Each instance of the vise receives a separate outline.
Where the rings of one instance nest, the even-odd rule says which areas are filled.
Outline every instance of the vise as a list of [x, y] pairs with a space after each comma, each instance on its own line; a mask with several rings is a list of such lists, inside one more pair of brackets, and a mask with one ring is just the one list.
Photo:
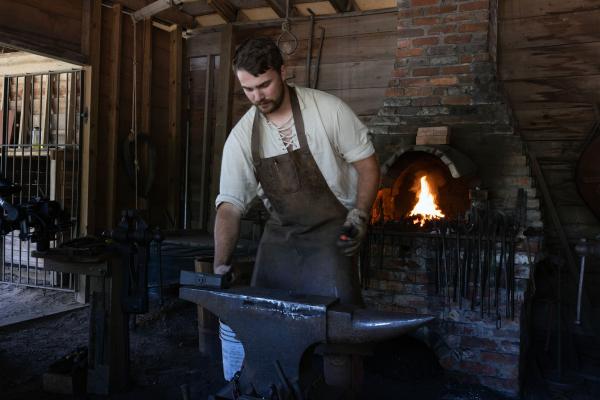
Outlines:
[[372, 310], [341, 304], [337, 298], [293, 293], [264, 288], [243, 286], [227, 289], [184, 285], [191, 281], [183, 278], [179, 294], [181, 299], [188, 300], [208, 309], [233, 329], [244, 346], [245, 358], [241, 372], [226, 387], [212, 398], [217, 399], [313, 399], [330, 398], [319, 393], [318, 378], [311, 370], [310, 352], [319, 344], [356, 344], [385, 340], [410, 332], [431, 321], [433, 317]]

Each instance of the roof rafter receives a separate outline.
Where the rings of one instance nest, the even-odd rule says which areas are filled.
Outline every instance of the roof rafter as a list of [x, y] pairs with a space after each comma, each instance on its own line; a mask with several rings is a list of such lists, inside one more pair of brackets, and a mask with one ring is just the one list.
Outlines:
[[[181, 11], [174, 7], [169, 8], [156, 14], [156, 18], [176, 24], [185, 29], [191, 29], [196, 27], [197, 23], [193, 16]], [[113, 0], [113, 3], [118, 3], [130, 10], [137, 11], [154, 2], [153, 0]]]
[[266, 2], [274, 11], [280, 18], [285, 18], [286, 16], [286, 9], [285, 0], [266, 0]]
[[207, 0], [207, 4], [211, 6], [226, 22], [234, 22], [237, 18], [238, 9], [228, 0]]

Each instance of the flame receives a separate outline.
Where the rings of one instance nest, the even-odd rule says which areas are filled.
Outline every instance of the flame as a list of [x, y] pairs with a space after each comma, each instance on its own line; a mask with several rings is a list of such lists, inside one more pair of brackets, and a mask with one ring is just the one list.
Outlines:
[[416, 217], [414, 221], [415, 224], [419, 224], [421, 227], [424, 226], [425, 222], [431, 220], [446, 217], [438, 208], [438, 207], [435, 201], [435, 197], [429, 187], [426, 176], [422, 176], [420, 179], [420, 190], [417, 196], [418, 200], [417, 203], [409, 214], [410, 217]]

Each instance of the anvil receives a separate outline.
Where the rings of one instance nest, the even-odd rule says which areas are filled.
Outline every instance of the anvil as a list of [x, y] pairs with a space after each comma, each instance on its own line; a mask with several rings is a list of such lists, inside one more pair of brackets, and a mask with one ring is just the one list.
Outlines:
[[239, 395], [249, 398], [301, 399], [314, 397], [307, 394], [313, 383], [303, 376], [301, 369], [304, 355], [317, 344], [340, 344], [363, 343], [385, 340], [410, 332], [431, 321], [433, 317], [372, 310], [340, 304], [338, 298], [298, 294], [258, 287], [237, 287], [229, 289], [217, 289], [182, 285], [180, 289], [180, 298], [193, 302], [206, 308], [215, 314], [235, 331], [245, 350], [245, 358], [242, 370], [234, 385], [236, 395], [219, 393], [220, 398], [231, 399]]

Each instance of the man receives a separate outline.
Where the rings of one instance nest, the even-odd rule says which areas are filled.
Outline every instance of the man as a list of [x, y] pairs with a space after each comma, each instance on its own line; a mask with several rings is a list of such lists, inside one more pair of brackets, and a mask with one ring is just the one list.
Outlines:
[[224, 146], [219, 195], [216, 200], [214, 272], [220, 274], [229, 272], [232, 255], [238, 238], [240, 219], [254, 198], [258, 195], [270, 214], [257, 254], [251, 285], [293, 291], [298, 293], [338, 297], [344, 303], [361, 304], [357, 267], [353, 260], [363, 238], [379, 183], [379, 166], [365, 127], [345, 103], [333, 96], [317, 90], [286, 85], [286, 68], [276, 44], [268, 38], [249, 39], [239, 47], [234, 57], [233, 68], [245, 94], [253, 105], [232, 130]]

